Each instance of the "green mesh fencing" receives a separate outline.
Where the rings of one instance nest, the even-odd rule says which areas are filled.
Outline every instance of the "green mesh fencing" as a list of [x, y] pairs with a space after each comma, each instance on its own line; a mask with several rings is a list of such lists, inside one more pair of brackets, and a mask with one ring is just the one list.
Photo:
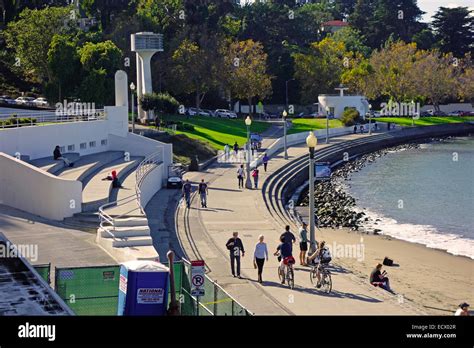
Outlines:
[[50, 276], [51, 272], [51, 264], [45, 264], [43, 265], [37, 265], [33, 266], [34, 268], [43, 279], [49, 284], [51, 284], [51, 280]]
[[[61, 298], [66, 302], [76, 315], [117, 315], [118, 299], [118, 290], [120, 274], [120, 265], [113, 266], [56, 268], [55, 277], [55, 289]], [[190, 277], [191, 269], [189, 263], [179, 261], [174, 263], [173, 267], [175, 274], [175, 288], [176, 298], [180, 306], [181, 315], [190, 316], [231, 315], [250, 315], [246, 309], [241, 306], [218, 285], [206, 276], [205, 287], [205, 295], [198, 299], [191, 295]], [[168, 303], [171, 299], [171, 294], [169, 294]], [[41, 271], [46, 272], [41, 265]]]
[[100, 266], [98, 267], [56, 268], [55, 279], [55, 290], [59, 295], [77, 315], [117, 315], [118, 297], [118, 290], [120, 275], [120, 266]]

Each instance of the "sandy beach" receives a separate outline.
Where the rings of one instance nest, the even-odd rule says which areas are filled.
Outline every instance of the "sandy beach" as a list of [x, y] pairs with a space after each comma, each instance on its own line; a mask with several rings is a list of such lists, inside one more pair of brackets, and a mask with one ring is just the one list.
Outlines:
[[[381, 263], [385, 256], [391, 258], [399, 266], [384, 267], [388, 274], [392, 288], [396, 293], [403, 296], [403, 300], [412, 301], [421, 306], [427, 313], [435, 315], [452, 315], [460, 303], [467, 302], [474, 306], [474, 260], [466, 257], [453, 255], [441, 250], [427, 248], [423, 245], [395, 239], [388, 236], [357, 233], [348, 229], [326, 229], [316, 230], [316, 237], [318, 241], [324, 240], [334, 249], [333, 256], [334, 262], [350, 270], [359, 277], [368, 279], [370, 273], [377, 263]], [[362, 251], [361, 255], [348, 252], [341, 254], [343, 245], [355, 245], [352, 249]]]

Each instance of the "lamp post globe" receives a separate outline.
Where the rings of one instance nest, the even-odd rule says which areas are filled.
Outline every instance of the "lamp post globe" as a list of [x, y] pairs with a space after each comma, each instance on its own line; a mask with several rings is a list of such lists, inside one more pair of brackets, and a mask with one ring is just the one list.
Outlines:
[[247, 189], [252, 189], [252, 185], [250, 177], [250, 153], [251, 155], [250, 146], [251, 148], [250, 141], [250, 127], [252, 123], [250, 116], [247, 116], [245, 120], [245, 124], [247, 127], [247, 154], [246, 159], [247, 157], [246, 170], [246, 181], [245, 185]]
[[134, 95], [135, 87], [136, 87], [134, 83], [132, 82], [129, 87], [130, 87], [131, 93], [131, 107], [132, 129], [132, 133], [136, 132], [135, 131], [135, 124], [134, 107]]

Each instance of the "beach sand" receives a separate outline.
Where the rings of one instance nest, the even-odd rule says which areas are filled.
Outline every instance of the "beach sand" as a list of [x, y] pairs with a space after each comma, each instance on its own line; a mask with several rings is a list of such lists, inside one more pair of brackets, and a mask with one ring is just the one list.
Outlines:
[[[453, 255], [441, 250], [427, 248], [423, 245], [395, 239], [392, 237], [380, 235], [371, 235], [356, 232], [345, 229], [335, 229], [325, 228], [316, 230], [316, 239], [320, 241], [325, 240], [333, 250], [333, 262], [348, 269], [361, 278], [366, 277], [368, 283], [370, 274], [377, 264], [382, 262], [385, 256], [391, 258], [397, 266], [384, 266], [383, 269], [387, 271], [392, 289], [398, 294], [402, 295], [401, 299], [414, 302], [430, 315], [453, 315], [460, 303], [466, 302], [474, 306], [474, 260], [466, 257]], [[356, 254], [348, 252], [342, 254], [342, 248], [346, 245], [354, 245], [350, 251], [359, 249], [363, 254]]]

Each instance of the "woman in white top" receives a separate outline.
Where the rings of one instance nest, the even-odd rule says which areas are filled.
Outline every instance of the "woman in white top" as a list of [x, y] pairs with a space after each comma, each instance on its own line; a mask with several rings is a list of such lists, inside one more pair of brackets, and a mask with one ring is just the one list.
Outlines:
[[258, 269], [258, 282], [262, 284], [262, 276], [263, 268], [265, 260], [268, 261], [268, 254], [267, 245], [264, 241], [264, 236], [260, 234], [259, 238], [259, 242], [256, 244], [254, 254], [254, 264]]

